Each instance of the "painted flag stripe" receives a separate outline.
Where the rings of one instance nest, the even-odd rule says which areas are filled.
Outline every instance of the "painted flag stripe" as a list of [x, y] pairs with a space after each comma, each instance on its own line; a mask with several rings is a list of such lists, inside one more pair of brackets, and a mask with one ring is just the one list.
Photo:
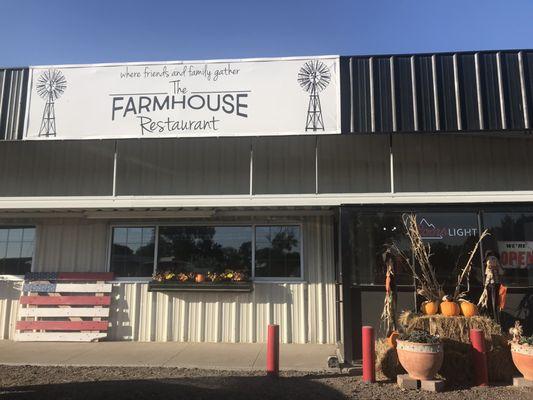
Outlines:
[[31, 272], [25, 274], [25, 281], [37, 281], [41, 280], [56, 281], [108, 281], [113, 280], [114, 276], [113, 272], [97, 272], [93, 273], [89, 272], [80, 273], [74, 272]]
[[110, 305], [110, 296], [20, 296], [20, 304], [41, 305]]
[[16, 324], [16, 330], [45, 330], [68, 331], [106, 331], [108, 327], [108, 321], [18, 321]]
[[24, 292], [53, 293], [60, 293], [64, 292], [75, 293], [107, 293], [111, 292], [112, 288], [112, 284], [94, 283], [58, 283], [54, 284], [38, 283], [25, 283], [23, 287]]
[[51, 341], [74, 342], [89, 342], [98, 339], [107, 337], [107, 332], [16, 332], [13, 338], [17, 341]]
[[102, 307], [101, 308], [95, 307], [65, 307], [61, 308], [57, 307], [25, 307], [19, 309], [19, 317], [108, 317], [111, 309]]

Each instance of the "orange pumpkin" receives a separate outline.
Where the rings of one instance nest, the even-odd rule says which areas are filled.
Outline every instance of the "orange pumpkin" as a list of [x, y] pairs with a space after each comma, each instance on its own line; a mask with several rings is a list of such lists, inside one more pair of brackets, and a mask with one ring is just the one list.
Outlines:
[[478, 314], [478, 310], [476, 305], [468, 301], [464, 300], [463, 300], [459, 302], [461, 313], [461, 314], [465, 316], [466, 317], [470, 317], [474, 316]]
[[198, 273], [197, 275], [196, 273], [195, 280], [197, 283], [201, 283], [205, 281], [205, 275], [201, 273]]
[[397, 343], [397, 339], [399, 335], [400, 334], [396, 331], [393, 331], [389, 336], [387, 339], [387, 341], [390, 347], [395, 348], [396, 348]]
[[458, 304], [454, 302], [447, 296], [445, 296], [440, 304], [440, 312], [445, 316], [458, 316], [460, 313], [460, 308]]
[[421, 311], [426, 315], [434, 315], [438, 313], [439, 307], [439, 302], [437, 301], [424, 301], [421, 306]]

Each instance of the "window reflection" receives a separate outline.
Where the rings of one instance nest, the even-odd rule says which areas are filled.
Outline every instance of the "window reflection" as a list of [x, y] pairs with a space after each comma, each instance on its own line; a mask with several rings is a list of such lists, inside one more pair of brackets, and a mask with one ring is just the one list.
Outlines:
[[[349, 213], [347, 243], [343, 243], [343, 247], [347, 249], [349, 257], [347, 261], [351, 266], [352, 282], [356, 284], [368, 284], [383, 285], [385, 281], [386, 266], [384, 261], [383, 254], [392, 244], [396, 244], [403, 253], [410, 257], [411, 253], [409, 242], [405, 234], [402, 218], [402, 212], [390, 212], [364, 213], [355, 211]], [[425, 242], [431, 245], [431, 261], [436, 270], [439, 281], [446, 285], [454, 285], [457, 274], [467, 261], [469, 254], [478, 238], [479, 234], [477, 214], [473, 213], [444, 213], [416, 213], [420, 231]], [[413, 279], [408, 265], [402, 257], [395, 256], [394, 264], [396, 284], [405, 285], [413, 285]], [[471, 283], [482, 284], [479, 253], [472, 263]]]
[[226, 270], [241, 271], [250, 277], [252, 252], [252, 229], [248, 226], [184, 226], [180, 227], [162, 226], [159, 229], [158, 260], [158, 271], [170, 270], [176, 272], [210, 272], [221, 273]]
[[300, 233], [299, 226], [257, 226], [255, 232], [255, 277], [285, 277], [296, 278], [301, 277]]
[[[438, 280], [446, 286], [452, 286], [456, 284], [457, 276], [468, 261], [469, 256], [479, 237], [478, 217], [476, 213], [453, 213], [442, 212], [438, 213], [417, 213], [417, 219], [422, 237], [431, 247], [431, 262], [435, 268]], [[480, 265], [480, 255], [478, 250], [472, 263], [472, 268], [470, 276], [470, 284], [481, 286], [483, 281]]]
[[111, 254], [111, 269], [117, 276], [128, 277], [145, 277], [152, 276], [154, 264], [155, 227], [118, 227], [113, 229], [113, 242]]
[[[359, 284], [371, 284], [384, 285], [386, 269], [384, 255], [391, 245], [396, 244], [403, 253], [409, 256], [409, 244], [404, 234], [401, 213], [355, 213], [351, 219], [347, 248], [350, 252], [351, 260], [352, 282]], [[403, 258], [395, 255], [394, 259], [395, 277], [396, 284], [405, 284], [409, 285], [413, 283], [410, 275], [408, 266]]]
[[35, 231], [35, 227], [11, 227], [7, 228], [0, 228], [0, 274], [22, 275], [31, 270], [34, 247]]

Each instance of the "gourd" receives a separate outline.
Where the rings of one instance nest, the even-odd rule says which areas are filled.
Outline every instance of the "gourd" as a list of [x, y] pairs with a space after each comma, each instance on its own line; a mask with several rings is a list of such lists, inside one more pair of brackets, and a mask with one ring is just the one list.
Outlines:
[[421, 306], [421, 311], [426, 315], [436, 315], [439, 309], [439, 302], [437, 301], [424, 301]]
[[445, 316], [458, 316], [460, 313], [460, 309], [459, 305], [455, 302], [451, 300], [450, 296], [445, 296], [440, 304], [440, 312]]
[[399, 335], [399, 332], [393, 330], [387, 339], [387, 342], [391, 348], [396, 348], [397, 343], [397, 339]]
[[463, 316], [468, 317], [474, 316], [478, 314], [478, 310], [476, 305], [468, 301], [464, 300], [463, 300], [459, 302], [461, 313]]

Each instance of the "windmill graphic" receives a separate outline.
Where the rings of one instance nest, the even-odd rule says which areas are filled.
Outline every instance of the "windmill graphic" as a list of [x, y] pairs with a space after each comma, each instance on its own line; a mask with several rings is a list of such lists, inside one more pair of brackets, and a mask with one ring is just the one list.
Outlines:
[[54, 69], [50, 69], [43, 72], [39, 77], [37, 81], [36, 88], [37, 92], [46, 102], [43, 113], [42, 121], [39, 132], [39, 136], [56, 136], [56, 127], [54, 103], [64, 92], [66, 88], [66, 79], [61, 71]]
[[299, 71], [297, 80], [302, 88], [309, 93], [309, 100], [305, 131], [311, 130], [313, 131], [324, 130], [324, 125], [322, 115], [321, 105], [319, 96], [319, 92], [323, 91], [331, 81], [331, 76], [329, 68], [322, 62], [318, 60], [312, 60], [305, 63]]

